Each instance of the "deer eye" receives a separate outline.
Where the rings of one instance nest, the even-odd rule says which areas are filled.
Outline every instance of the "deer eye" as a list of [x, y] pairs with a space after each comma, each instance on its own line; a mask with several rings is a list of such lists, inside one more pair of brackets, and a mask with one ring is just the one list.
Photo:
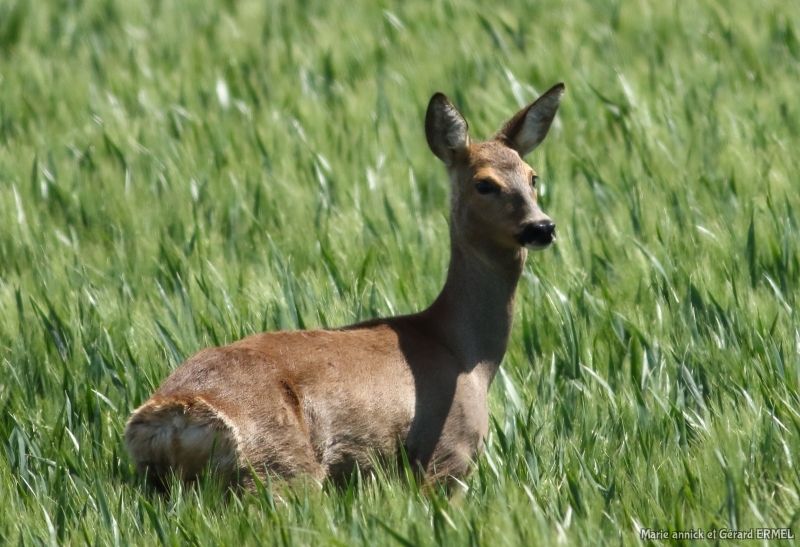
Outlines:
[[534, 174], [531, 177], [531, 186], [535, 188], [536, 187], [536, 183], [538, 179], [538, 176]]
[[499, 187], [493, 182], [489, 180], [485, 179], [477, 182], [475, 186], [479, 194], [485, 195], [493, 193], [499, 192]]

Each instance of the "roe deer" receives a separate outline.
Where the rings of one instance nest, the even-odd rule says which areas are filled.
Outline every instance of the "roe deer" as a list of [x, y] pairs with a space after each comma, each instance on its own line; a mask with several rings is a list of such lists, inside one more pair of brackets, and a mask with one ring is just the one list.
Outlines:
[[451, 189], [450, 226], [451, 255], [445, 286], [430, 308], [416, 314], [372, 320], [338, 329], [254, 334], [227, 346], [202, 350], [173, 372], [148, 401], [134, 411], [126, 426], [125, 441], [138, 469], [159, 482], [170, 470], [183, 480], [191, 480], [207, 467], [220, 474], [228, 484], [238, 482], [253, 488], [251, 468], [261, 477], [309, 475], [319, 480], [347, 478], [354, 469], [370, 470], [374, 456], [399, 456], [401, 448], [415, 469], [432, 480], [457, 478], [468, 473], [488, 431], [487, 391], [506, 351], [512, 324], [514, 296], [528, 249], [546, 249], [555, 239], [555, 223], [537, 207], [536, 172], [521, 159], [544, 140], [565, 91], [560, 82], [508, 121], [493, 138], [485, 142], [470, 142], [467, 122], [443, 93], [432, 96], [424, 124], [429, 149], [447, 166]]

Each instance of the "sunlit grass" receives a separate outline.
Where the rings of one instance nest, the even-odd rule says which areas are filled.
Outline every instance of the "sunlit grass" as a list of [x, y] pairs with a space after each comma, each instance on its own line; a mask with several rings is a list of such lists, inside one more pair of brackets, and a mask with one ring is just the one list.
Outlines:
[[[800, 170], [800, 9], [784, 0], [733, 3], [555, 2], [495, 4], [442, 1], [390, 3], [96, 0], [45, 2], [10, 0], [0, 5], [0, 449], [0, 544], [433, 545], [637, 544], [639, 529], [790, 527], [800, 533], [800, 398], [800, 326], [797, 174]], [[419, 310], [433, 300], [442, 284], [448, 257], [446, 176], [424, 141], [423, 112], [433, 91], [445, 91], [468, 119], [473, 136], [488, 137], [511, 113], [559, 80], [568, 90], [547, 142], [527, 159], [540, 175], [542, 205], [558, 224], [558, 245], [530, 257], [518, 291], [516, 320], [508, 355], [490, 393], [492, 423], [488, 446], [462, 490], [450, 497], [387, 473], [340, 490], [310, 484], [276, 485], [231, 498], [209, 481], [156, 497], [135, 477], [120, 440], [125, 419], [188, 354], [259, 331], [344, 325], [364, 318]]]

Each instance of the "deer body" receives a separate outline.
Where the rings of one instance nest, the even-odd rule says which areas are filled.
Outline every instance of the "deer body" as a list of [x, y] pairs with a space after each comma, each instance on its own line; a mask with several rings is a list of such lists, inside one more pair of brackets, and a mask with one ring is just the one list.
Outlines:
[[488, 431], [487, 391], [506, 351], [513, 318], [514, 293], [529, 249], [546, 248], [554, 239], [554, 225], [536, 205], [535, 172], [520, 159], [544, 139], [563, 93], [560, 83], [512, 118], [491, 141], [470, 144], [465, 120], [442, 94], [433, 95], [426, 118], [426, 133], [430, 147], [448, 168], [452, 192], [450, 229], [451, 257], [447, 280], [441, 294], [429, 308], [417, 314], [374, 320], [339, 329], [255, 334], [224, 347], [204, 349], [174, 371], [148, 401], [134, 411], [126, 427], [125, 442], [138, 468], [158, 480], [170, 471], [188, 481], [208, 467], [233, 482], [237, 476], [246, 485], [252, 478], [250, 467], [258, 474], [290, 477], [301, 474], [337, 480], [348, 476], [354, 469], [369, 470], [374, 456], [397, 456], [402, 448], [411, 463], [431, 478], [459, 477], [467, 473]]

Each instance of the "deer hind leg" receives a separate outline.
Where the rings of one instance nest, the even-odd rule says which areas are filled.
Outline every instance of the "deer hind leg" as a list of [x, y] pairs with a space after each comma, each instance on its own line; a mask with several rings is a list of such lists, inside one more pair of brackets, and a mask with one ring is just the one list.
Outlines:
[[238, 438], [237, 429], [224, 414], [200, 397], [182, 399], [149, 401], [135, 411], [126, 426], [125, 443], [139, 471], [147, 474], [157, 484], [161, 484], [170, 471], [183, 480], [192, 480], [207, 468], [231, 481], [238, 468]]
[[321, 463], [320, 439], [315, 444], [311, 431], [318, 429], [315, 413], [305, 406], [295, 387], [288, 381], [280, 380], [260, 393], [261, 400], [270, 402], [267, 407], [257, 405], [254, 401], [246, 406], [248, 410], [241, 418], [239, 436], [239, 450], [240, 460], [239, 479], [243, 487], [252, 491], [256, 490], [255, 483], [258, 479], [265, 484], [271, 479], [291, 480], [296, 477], [309, 477], [321, 482], [327, 475], [327, 467]]

